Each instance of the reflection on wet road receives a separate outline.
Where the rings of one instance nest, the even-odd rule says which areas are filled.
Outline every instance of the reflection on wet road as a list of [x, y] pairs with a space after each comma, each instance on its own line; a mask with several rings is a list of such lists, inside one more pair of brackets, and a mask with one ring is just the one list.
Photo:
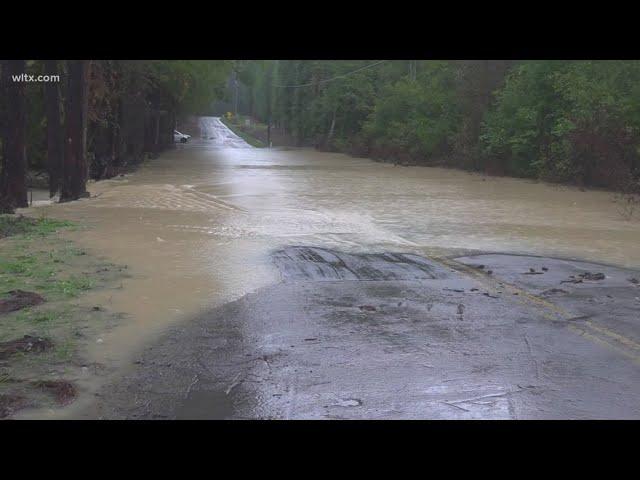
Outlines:
[[[313, 246], [350, 255], [391, 252], [419, 257], [467, 255], [481, 251], [505, 252], [572, 257], [640, 268], [640, 222], [623, 220], [609, 194], [506, 178], [494, 178], [447, 169], [395, 166], [337, 154], [295, 149], [253, 149], [214, 118], [204, 118], [184, 132], [194, 135], [192, 143], [179, 145], [131, 175], [91, 185], [92, 198], [46, 208], [49, 216], [81, 221], [91, 228], [67, 234], [91, 250], [129, 265], [134, 277], [124, 282], [121, 290], [101, 298], [115, 311], [125, 312], [130, 320], [104, 336], [104, 343], [93, 347], [94, 360], [114, 366], [114, 373], [129, 365], [141, 347], [194, 315], [233, 302], [263, 287], [270, 288], [285, 277], [271, 255], [290, 246]], [[233, 328], [224, 316], [214, 315], [206, 323], [208, 342], [232, 342], [239, 336], [263, 333], [276, 344], [279, 331], [295, 319], [279, 316], [281, 323], [270, 325], [268, 305], [309, 300], [316, 287], [302, 284], [287, 293], [274, 290], [272, 300], [260, 299], [256, 307], [264, 308], [264, 331], [245, 319]], [[406, 349], [419, 340], [429, 344], [428, 331], [421, 331], [409, 317], [394, 311], [390, 344], [365, 347], [361, 355], [369, 355], [369, 348], [389, 349], [410, 337]], [[384, 295], [401, 298], [414, 297], [413, 304], [418, 311], [429, 304], [426, 294], [414, 285]], [[461, 340], [477, 335], [465, 323], [445, 334]], [[325, 289], [317, 294], [326, 301], [350, 294]], [[194, 378], [189, 369], [190, 394], [197, 395], [204, 382]], [[262, 368], [276, 368], [269, 355], [279, 355], [275, 350], [256, 363]], [[506, 308], [495, 320], [504, 324], [515, 321]], [[461, 364], [441, 379], [450, 379], [471, 365]], [[339, 319], [345, 340], [350, 334], [349, 322], [353, 320]], [[358, 402], [352, 398], [325, 399], [330, 403]], [[250, 382], [246, 379], [231, 389], [240, 392]], [[234, 383], [224, 371], [224, 390]], [[405, 357], [389, 357], [414, 362], [408, 350]], [[370, 295], [359, 288], [350, 296]], [[452, 415], [464, 410], [451, 406]], [[211, 388], [211, 395], [220, 395], [219, 389]], [[309, 326], [309, 338], [318, 337]], [[541, 343], [551, 336], [541, 333]], [[302, 305], [296, 314], [307, 311]], [[495, 331], [495, 342], [502, 337]]]
[[209, 142], [205, 145], [210, 148], [214, 146], [218, 146], [228, 148], [251, 148], [251, 146], [225, 126], [218, 117], [201, 117], [196, 120], [200, 131], [199, 137], [203, 140]]

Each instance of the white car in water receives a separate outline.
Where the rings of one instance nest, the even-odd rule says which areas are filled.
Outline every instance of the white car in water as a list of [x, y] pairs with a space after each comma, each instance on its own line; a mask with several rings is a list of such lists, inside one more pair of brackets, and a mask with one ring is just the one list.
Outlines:
[[177, 143], [187, 143], [187, 142], [191, 137], [190, 135], [184, 134], [176, 130], [174, 130], [174, 142]]

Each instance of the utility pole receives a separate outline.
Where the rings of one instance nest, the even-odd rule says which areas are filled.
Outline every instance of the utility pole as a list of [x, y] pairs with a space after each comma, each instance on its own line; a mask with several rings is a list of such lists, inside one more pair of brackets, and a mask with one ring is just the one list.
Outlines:
[[236, 72], [238, 71], [234, 72], [234, 85], [235, 89], [234, 96], [234, 115], [237, 119], [238, 113], [238, 77], [237, 79], [238, 73]]
[[271, 145], [271, 124], [272, 120], [271, 115], [272, 117], [271, 106], [271, 97], [273, 66], [272, 62], [269, 65], [267, 79], [267, 144], [270, 149]]

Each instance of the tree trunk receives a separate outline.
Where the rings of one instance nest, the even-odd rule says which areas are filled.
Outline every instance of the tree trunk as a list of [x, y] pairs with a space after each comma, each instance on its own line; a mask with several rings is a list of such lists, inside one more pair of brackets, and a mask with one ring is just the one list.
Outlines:
[[116, 101], [113, 119], [111, 126], [111, 137], [113, 156], [112, 170], [110, 173], [110, 177], [116, 175], [119, 171], [121, 164], [122, 166], [123, 146], [123, 137], [122, 133], [123, 117], [122, 96]]
[[0, 177], [0, 211], [7, 213], [13, 213], [14, 209], [28, 206], [26, 181], [26, 173], [27, 167], [25, 137], [26, 125], [25, 86], [24, 82], [12, 81], [12, 76], [25, 73], [26, 60], [5, 60], [2, 70], [3, 76], [3, 86], [7, 95], [6, 102], [6, 129], [3, 143], [4, 147], [2, 171]]
[[116, 174], [115, 170], [115, 166], [117, 162], [117, 156], [118, 152], [117, 143], [118, 145], [117, 127], [114, 120], [109, 120], [109, 124], [107, 128], [108, 150], [108, 154], [107, 158], [108, 162], [105, 168], [104, 178], [112, 178]]
[[[47, 124], [47, 164], [48, 168], [50, 197], [52, 197], [58, 192], [60, 188], [64, 151], [63, 147], [64, 143], [64, 133], [62, 128], [60, 102], [60, 90], [57, 82], [47, 82], [44, 86], [44, 90]], [[57, 60], [44, 60], [45, 74], [52, 76], [58, 74], [57, 64]]]
[[75, 200], [87, 196], [86, 183], [88, 172], [86, 157], [86, 132], [88, 100], [88, 73], [90, 61], [86, 60], [70, 60], [68, 64], [68, 71], [69, 83], [66, 98], [65, 121], [65, 150], [63, 168], [60, 202]]

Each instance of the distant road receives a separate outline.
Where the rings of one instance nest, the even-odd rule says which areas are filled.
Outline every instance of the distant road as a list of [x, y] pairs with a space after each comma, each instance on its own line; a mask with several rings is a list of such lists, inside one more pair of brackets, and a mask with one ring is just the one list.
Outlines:
[[210, 143], [212, 142], [221, 147], [236, 148], [253, 148], [249, 144], [223, 124], [219, 117], [200, 117], [199, 124], [201, 132], [201, 139], [206, 142]]

